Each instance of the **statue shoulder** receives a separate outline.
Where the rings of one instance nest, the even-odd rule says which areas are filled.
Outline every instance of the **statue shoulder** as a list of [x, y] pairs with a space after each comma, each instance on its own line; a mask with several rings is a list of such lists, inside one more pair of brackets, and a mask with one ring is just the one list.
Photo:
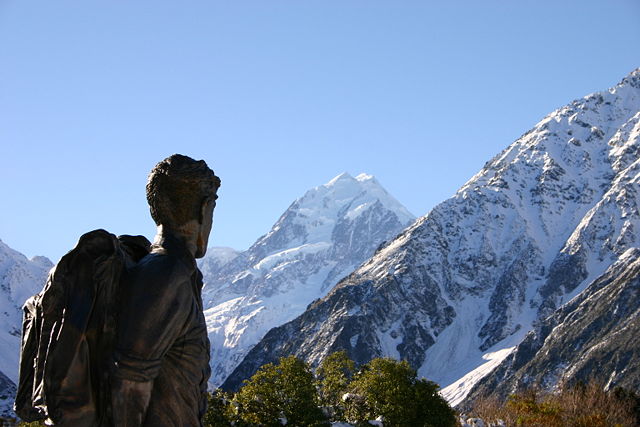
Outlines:
[[155, 288], [169, 287], [174, 288], [182, 283], [189, 282], [190, 278], [196, 269], [195, 265], [191, 266], [178, 257], [173, 256], [162, 252], [151, 252], [143, 258], [140, 261], [130, 272], [130, 281], [133, 286], [139, 285], [146, 286], [147, 284], [151, 285]]

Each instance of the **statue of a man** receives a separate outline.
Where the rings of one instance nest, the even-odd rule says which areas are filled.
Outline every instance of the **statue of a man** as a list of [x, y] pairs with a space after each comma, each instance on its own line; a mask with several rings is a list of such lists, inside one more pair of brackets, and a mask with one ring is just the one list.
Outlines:
[[157, 225], [157, 234], [150, 253], [142, 259], [123, 283], [118, 322], [118, 329], [111, 373], [112, 414], [114, 426], [201, 426], [207, 403], [207, 384], [210, 373], [209, 360], [210, 351], [201, 297], [202, 275], [197, 267], [195, 259], [204, 256], [211, 228], [220, 180], [204, 162], [176, 154], [158, 163], [150, 174], [147, 186], [147, 198], [153, 218]]

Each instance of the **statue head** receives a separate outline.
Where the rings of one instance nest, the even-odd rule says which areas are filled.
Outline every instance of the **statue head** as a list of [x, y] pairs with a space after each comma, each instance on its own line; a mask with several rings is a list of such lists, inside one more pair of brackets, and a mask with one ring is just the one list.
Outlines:
[[212, 226], [212, 219], [217, 197], [217, 191], [221, 183], [219, 179], [203, 160], [197, 161], [189, 157], [178, 154], [174, 154], [158, 163], [152, 170], [149, 176], [146, 188], [147, 198], [150, 208], [151, 215], [157, 225], [169, 230], [180, 230], [195, 224], [197, 233], [197, 247], [195, 255], [198, 258], [204, 256], [207, 246], [209, 234]]

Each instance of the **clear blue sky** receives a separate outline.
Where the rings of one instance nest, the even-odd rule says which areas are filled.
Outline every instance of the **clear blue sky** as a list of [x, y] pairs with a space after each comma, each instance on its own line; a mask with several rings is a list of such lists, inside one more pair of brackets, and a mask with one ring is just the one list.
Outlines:
[[175, 152], [206, 160], [223, 180], [211, 244], [244, 249], [268, 229], [295, 198], [343, 171], [372, 173], [401, 202], [419, 216], [450, 195], [480, 169], [484, 163], [554, 109], [574, 99], [611, 86], [640, 65], [640, 3], [636, 0], [502, 1], [328, 1], [141, 1], [44, 1], [0, 0], [0, 239], [29, 256], [44, 254], [56, 261], [86, 231], [101, 227], [118, 234], [155, 234], [143, 194], [148, 172], [156, 162]]

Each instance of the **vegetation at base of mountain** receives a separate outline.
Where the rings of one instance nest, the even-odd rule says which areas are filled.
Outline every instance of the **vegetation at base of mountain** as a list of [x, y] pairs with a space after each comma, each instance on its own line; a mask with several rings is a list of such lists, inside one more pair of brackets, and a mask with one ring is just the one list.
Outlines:
[[[351, 423], [356, 426], [370, 426], [369, 420], [382, 420], [384, 426], [457, 426], [456, 414], [439, 394], [437, 384], [424, 379], [417, 379], [415, 370], [411, 369], [407, 362], [384, 358], [374, 359], [355, 373], [353, 362], [341, 351], [326, 358], [314, 375], [307, 364], [292, 356], [280, 359], [280, 363], [264, 365], [235, 395], [218, 390], [210, 394], [203, 425], [210, 427], [291, 426], [327, 426], [330, 421]], [[628, 427], [640, 425], [640, 394], [620, 387], [606, 392], [599, 382], [566, 386], [554, 393], [532, 388], [510, 396], [506, 402], [493, 398], [478, 399], [464, 418], [472, 417], [483, 420], [483, 425], [546, 427]], [[18, 427], [40, 427], [45, 425], [39, 422], [21, 422]], [[1, 419], [1, 425], [10, 420]]]
[[382, 420], [385, 426], [457, 426], [456, 413], [438, 393], [439, 385], [424, 379], [418, 379], [416, 371], [405, 361], [398, 361], [388, 358], [374, 359], [355, 372], [355, 364], [344, 351], [328, 355], [313, 375], [309, 365], [293, 356], [281, 358], [278, 364], [264, 364], [253, 377], [245, 381], [244, 386], [233, 396], [218, 390], [210, 395], [208, 411], [204, 420], [206, 426], [225, 427], [232, 426], [280, 426], [284, 424], [298, 426], [316, 426], [329, 425], [329, 421], [350, 423], [356, 425], [369, 425], [368, 420]]
[[488, 425], [496, 425], [500, 419], [507, 427], [513, 426], [576, 427], [628, 427], [640, 425], [640, 396], [632, 391], [621, 388], [616, 388], [610, 391], [605, 391], [603, 385], [596, 382], [591, 382], [587, 384], [579, 383], [571, 387], [565, 386], [560, 391], [553, 393], [543, 391], [537, 388], [531, 388], [510, 396], [505, 403], [495, 398], [478, 399], [469, 413], [470, 416], [481, 418]]
[[217, 388], [213, 393], [209, 393], [207, 411], [203, 419], [203, 424], [208, 427], [219, 427], [242, 426], [240, 419], [236, 414], [236, 412], [232, 403], [233, 396]]
[[292, 425], [310, 426], [326, 424], [325, 417], [320, 408], [313, 374], [307, 364], [293, 356], [280, 358], [279, 364], [275, 365], [270, 363], [262, 366], [243, 386], [235, 396], [234, 401], [241, 419], [246, 422], [261, 425], [281, 425], [285, 422]]
[[[16, 425], [19, 427], [45, 427], [45, 426], [44, 422], [38, 421], [35, 421], [31, 422], [21, 422]], [[11, 421], [13, 422], [7, 422], [6, 426], [7, 425], [9, 426], [11, 425], [15, 425], [15, 421]], [[4, 420], [0, 420], [3, 422], [0, 425], [4, 426]]]
[[438, 393], [439, 386], [435, 383], [424, 379], [417, 379], [417, 374], [407, 361], [399, 361], [389, 358], [377, 358], [364, 365], [355, 376], [349, 387], [349, 398], [345, 403], [346, 420], [350, 422], [362, 423], [379, 418], [383, 420], [385, 426], [456, 426], [456, 414]]
[[316, 372], [318, 393], [321, 404], [325, 409], [329, 418], [335, 420], [343, 420], [345, 415], [344, 406], [342, 398], [348, 389], [351, 380], [355, 371], [355, 363], [350, 359], [345, 351], [341, 351], [330, 354], [322, 361]]

